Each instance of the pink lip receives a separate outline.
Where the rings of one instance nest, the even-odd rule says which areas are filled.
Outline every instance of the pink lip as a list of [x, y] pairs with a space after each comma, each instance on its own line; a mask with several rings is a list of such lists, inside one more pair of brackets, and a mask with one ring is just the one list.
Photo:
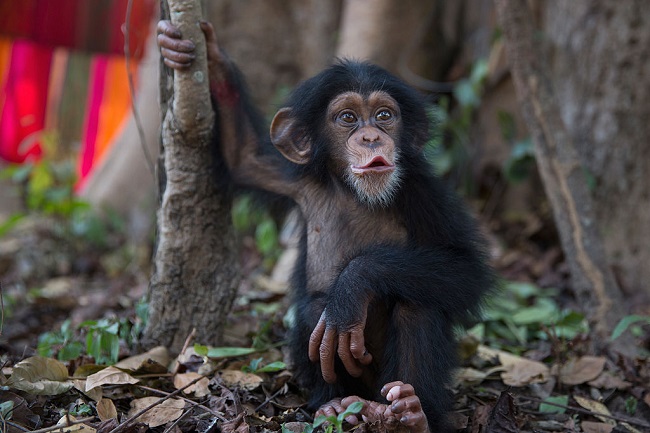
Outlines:
[[386, 159], [381, 156], [376, 156], [365, 165], [361, 166], [352, 165], [351, 168], [352, 172], [356, 174], [362, 174], [368, 172], [380, 172], [393, 171], [395, 168], [395, 166], [387, 162]]

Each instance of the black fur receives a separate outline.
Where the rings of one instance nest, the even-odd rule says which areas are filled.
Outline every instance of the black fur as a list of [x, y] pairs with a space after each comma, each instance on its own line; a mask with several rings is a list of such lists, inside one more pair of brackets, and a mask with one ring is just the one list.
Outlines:
[[[307, 286], [307, 243], [305, 230], [301, 244], [301, 254], [293, 278], [296, 325], [291, 331], [290, 342], [296, 378], [311, 395], [310, 406], [314, 409], [333, 398], [353, 395], [381, 401], [380, 389], [385, 383], [400, 380], [413, 385], [421, 401], [432, 431], [446, 431], [445, 413], [451, 408], [451, 397], [447, 389], [456, 360], [453, 326], [468, 323], [477, 312], [482, 295], [493, 286], [494, 278], [487, 262], [482, 240], [473, 221], [459, 199], [434, 175], [423, 154], [423, 148], [430, 135], [430, 123], [425, 103], [419, 94], [381, 68], [365, 63], [342, 61], [303, 83], [293, 92], [287, 103], [298, 122], [298, 133], [312, 142], [312, 158], [306, 166], [278, 161], [287, 177], [298, 180], [308, 177], [328, 190], [340, 179], [330, 169], [331, 144], [324, 125], [328, 104], [336, 96], [349, 90], [367, 95], [380, 89], [392, 96], [400, 106], [402, 125], [398, 140], [403, 180], [390, 210], [407, 232], [407, 245], [396, 245], [381, 238], [361, 248], [341, 242], [346, 248], [347, 261], [340, 264], [340, 272], [325, 294]], [[336, 368], [338, 380], [336, 384], [327, 384], [321, 376], [320, 366], [309, 361], [307, 354], [309, 337], [324, 305], [332, 317], [332, 324], [342, 330], [359, 317], [359, 305], [366, 299], [372, 299], [366, 332], [384, 336], [382, 341], [369, 349], [375, 359], [369, 367], [374, 383], [351, 377], [339, 361]], [[267, 139], [260, 152], [275, 152]], [[372, 218], [373, 211], [369, 210], [362, 215], [349, 218]], [[242, 115], [251, 118], [249, 108], [242, 107]]]

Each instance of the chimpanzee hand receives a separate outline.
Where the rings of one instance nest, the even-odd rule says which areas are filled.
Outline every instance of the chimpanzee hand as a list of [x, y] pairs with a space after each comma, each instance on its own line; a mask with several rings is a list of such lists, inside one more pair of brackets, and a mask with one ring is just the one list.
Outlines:
[[329, 383], [334, 383], [336, 379], [336, 374], [334, 370], [335, 352], [337, 353], [349, 374], [358, 378], [362, 373], [362, 365], [368, 365], [372, 360], [372, 355], [368, 353], [365, 344], [364, 332], [367, 318], [367, 305], [361, 307], [362, 315], [359, 321], [345, 327], [337, 326], [328, 315], [327, 308], [323, 312], [318, 323], [310, 336], [309, 347], [309, 357], [312, 362], [320, 362], [323, 379]]
[[360, 413], [346, 417], [346, 421], [354, 425], [358, 424], [361, 419], [368, 423], [378, 423], [388, 431], [396, 430], [400, 427], [406, 428], [411, 433], [429, 433], [430, 429], [419, 399], [415, 393], [413, 386], [399, 381], [385, 384], [380, 393], [392, 404], [384, 404], [363, 399], [357, 396], [352, 396], [341, 399], [335, 399], [325, 404], [317, 410], [316, 415], [336, 416], [344, 411], [353, 403], [359, 401], [363, 403], [363, 407]]
[[[186, 69], [191, 66], [195, 58], [195, 43], [188, 39], [183, 39], [180, 30], [169, 21], [165, 20], [160, 20], [157, 26], [157, 40], [165, 65], [173, 69], [180, 70]], [[215, 32], [213, 26], [208, 22], [202, 21], [200, 25], [206, 40], [206, 45], [209, 74], [212, 82], [220, 82], [223, 78], [224, 67], [227, 63], [225, 56], [218, 46]]]

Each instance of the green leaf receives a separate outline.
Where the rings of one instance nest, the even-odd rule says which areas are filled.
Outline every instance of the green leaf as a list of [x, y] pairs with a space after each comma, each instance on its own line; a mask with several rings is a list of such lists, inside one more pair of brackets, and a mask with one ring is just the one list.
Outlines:
[[286, 364], [280, 361], [276, 361], [255, 370], [255, 372], [260, 373], [265, 373], [276, 372], [281, 370], [286, 369]]
[[[544, 413], [549, 413], [562, 414], [566, 412], [566, 408], [556, 406], [551, 404], [541, 403], [539, 408], [539, 412]], [[547, 397], [543, 402], [553, 403], [561, 405], [566, 406], [568, 405], [569, 397], [567, 394], [562, 396], [555, 396]]]
[[554, 301], [548, 298], [539, 298], [533, 306], [521, 309], [512, 316], [512, 322], [518, 325], [543, 324], [551, 324], [559, 315], [558, 307]]
[[194, 348], [195, 353], [200, 356], [207, 356], [209, 351], [209, 350], [208, 346], [203, 345], [195, 344], [193, 348]]
[[253, 348], [229, 347], [218, 347], [216, 348], [209, 348], [206, 355], [211, 358], [228, 358], [235, 357], [252, 354], [256, 352], [257, 350]]
[[511, 293], [520, 299], [527, 299], [533, 296], [539, 295], [540, 291], [540, 288], [534, 284], [526, 282], [511, 282], [506, 282], [504, 292]]
[[255, 235], [256, 237], [256, 244], [259, 250], [265, 255], [267, 255], [272, 252], [278, 244], [278, 237], [277, 228], [275, 222], [270, 217], [265, 219], [257, 226]]
[[610, 340], [614, 340], [618, 338], [633, 324], [640, 321], [643, 321], [650, 324], [650, 316], [630, 315], [623, 318], [616, 326], [613, 331], [611, 337], [610, 335]]
[[13, 400], [7, 400], [9, 401], [1, 402], [0, 405], [0, 413], [1, 417], [3, 420], [7, 420], [11, 419], [13, 412], [14, 408], [14, 404]]
[[320, 426], [326, 422], [332, 422], [335, 420], [331, 419], [334, 417], [328, 417], [324, 415], [320, 415], [314, 420], [313, 427], [316, 428]]
[[67, 361], [72, 360], [78, 358], [81, 354], [83, 350], [84, 346], [81, 342], [76, 341], [74, 342], [70, 342], [64, 345], [60, 350], [56, 358], [61, 361]]
[[26, 217], [26, 214], [21, 213], [17, 213], [12, 215], [0, 224], [0, 237], [4, 236], [4, 235], [12, 230], [20, 221]]
[[363, 402], [357, 401], [348, 406], [345, 412], [344, 413], [346, 416], [352, 414], [356, 414], [360, 412], [362, 410], [363, 406]]

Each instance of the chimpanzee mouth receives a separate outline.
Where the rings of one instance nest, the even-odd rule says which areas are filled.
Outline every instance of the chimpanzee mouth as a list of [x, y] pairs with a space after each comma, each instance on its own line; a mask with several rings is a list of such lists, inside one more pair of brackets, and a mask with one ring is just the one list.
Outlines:
[[369, 172], [389, 172], [394, 170], [395, 166], [387, 161], [384, 157], [380, 156], [374, 156], [370, 161], [365, 164], [360, 166], [356, 165], [352, 165], [351, 169], [354, 174], [363, 174]]

